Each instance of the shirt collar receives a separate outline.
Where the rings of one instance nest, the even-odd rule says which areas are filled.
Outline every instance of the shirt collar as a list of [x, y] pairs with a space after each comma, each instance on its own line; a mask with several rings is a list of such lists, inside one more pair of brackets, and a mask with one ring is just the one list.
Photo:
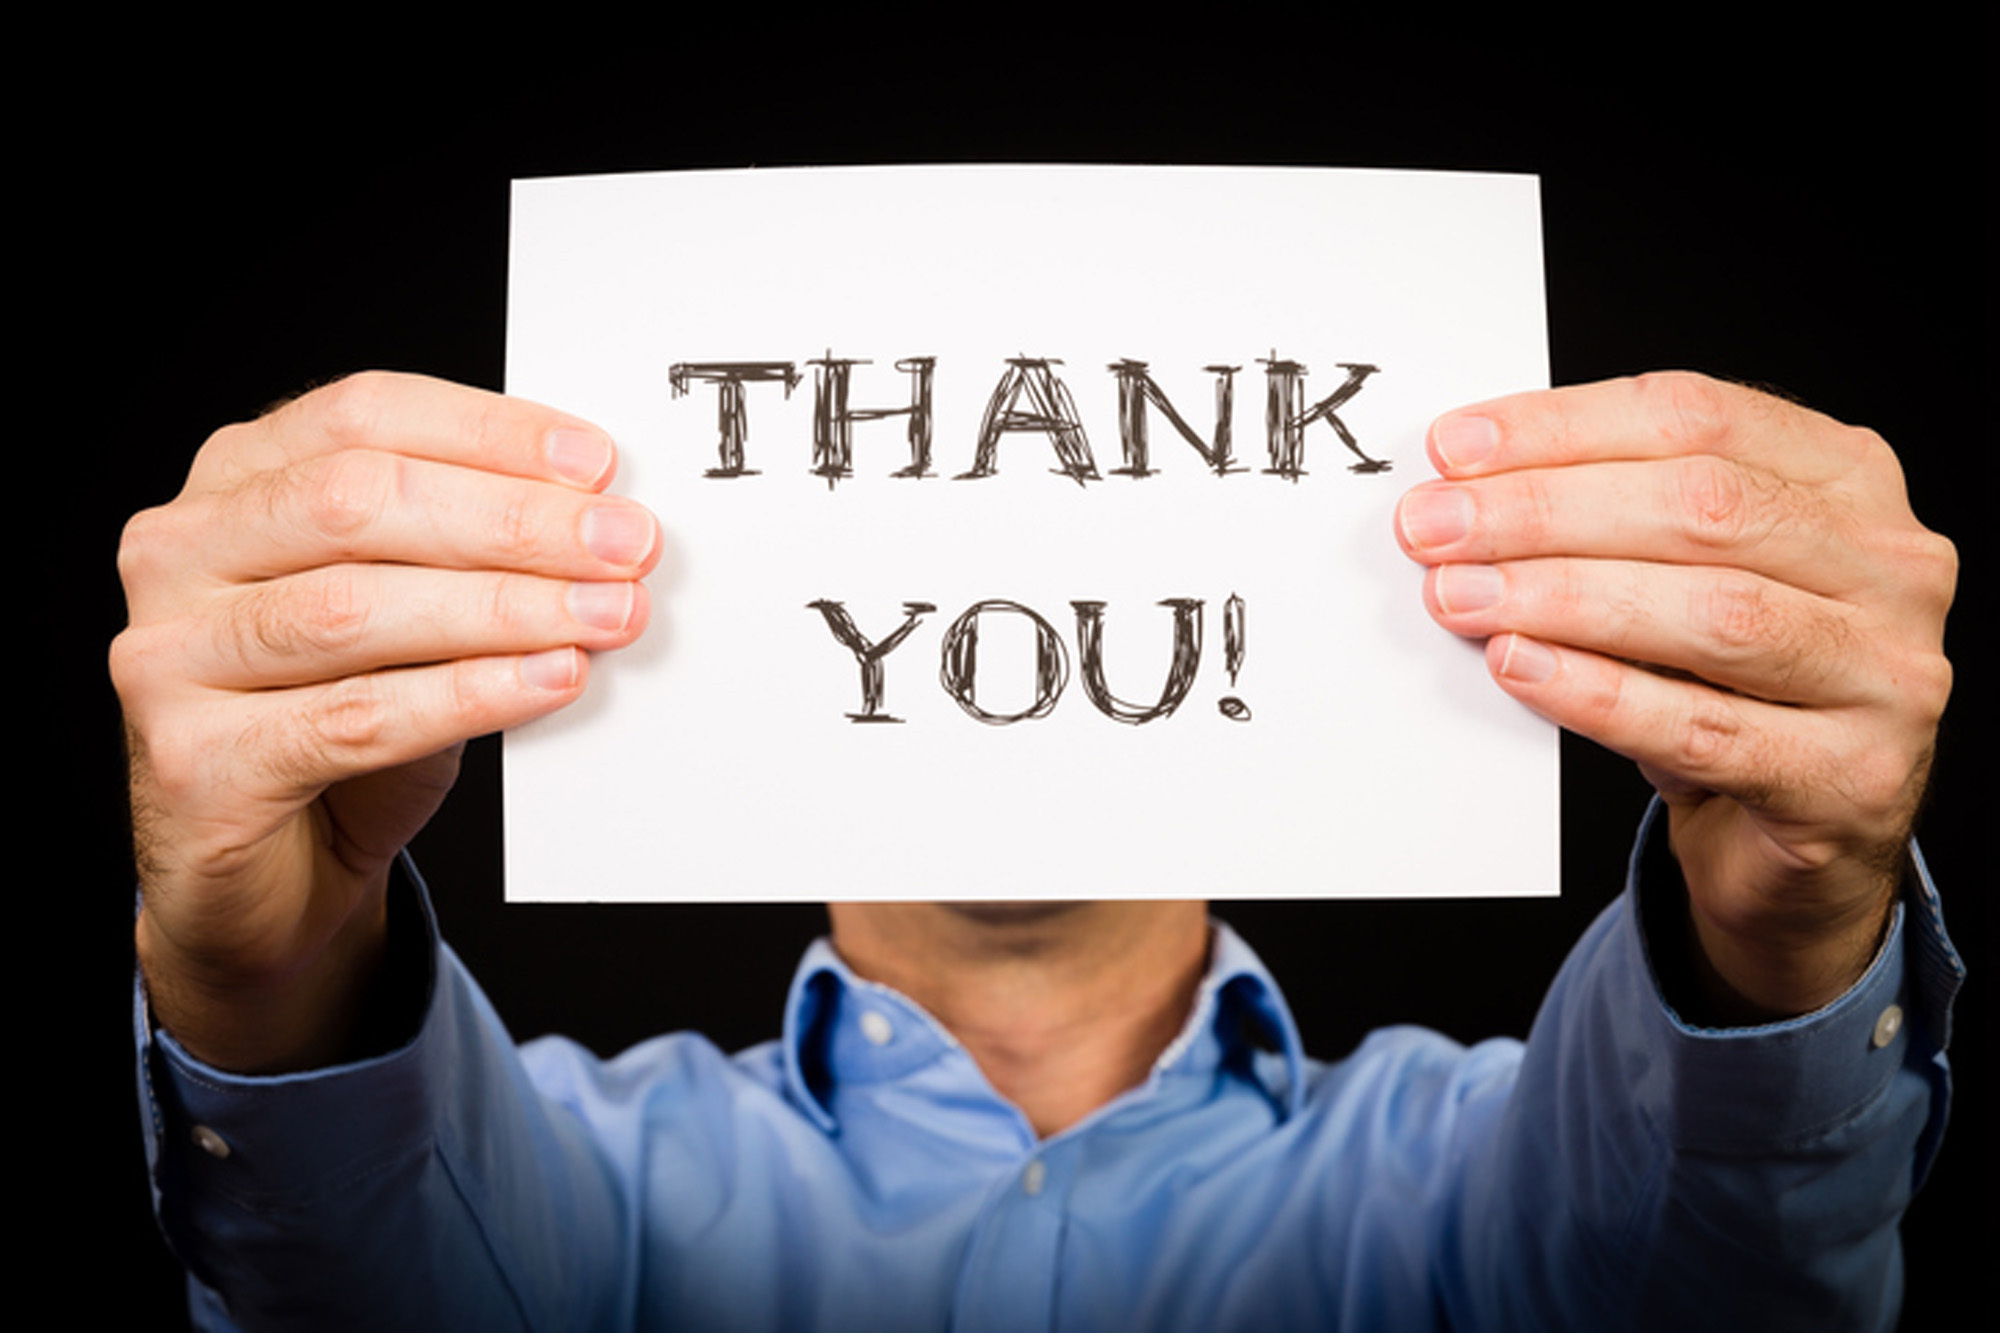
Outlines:
[[[826, 1133], [838, 1132], [830, 1093], [837, 1082], [891, 1082], [960, 1047], [955, 1037], [921, 1006], [893, 989], [856, 976], [823, 937], [808, 948], [795, 974], [786, 1003], [782, 1043], [785, 1082], [789, 1098]], [[1296, 1114], [1303, 1103], [1305, 1058], [1294, 1018], [1274, 978], [1252, 949], [1225, 922], [1212, 922], [1210, 965], [1201, 982], [1187, 1023], [1156, 1061], [1151, 1084], [1167, 1076], [1208, 1075], [1227, 1067], [1260, 1086], [1283, 1118]], [[881, 1039], [885, 1031], [897, 1034], [892, 1042]]]

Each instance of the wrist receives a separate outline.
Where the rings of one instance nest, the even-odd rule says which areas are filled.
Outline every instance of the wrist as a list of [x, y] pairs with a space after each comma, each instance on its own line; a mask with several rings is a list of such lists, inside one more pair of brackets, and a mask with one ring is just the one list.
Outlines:
[[242, 1074], [278, 1074], [334, 1063], [350, 1048], [383, 959], [386, 942], [386, 899], [380, 883], [361, 894], [354, 908], [316, 949], [297, 959], [241, 967], [179, 946], [151, 908], [143, 905], [135, 925], [135, 950], [153, 1020], [196, 1058], [216, 1068]]
[[1684, 925], [1691, 944], [1691, 982], [1705, 1017], [1719, 1025], [1740, 1026], [1780, 1021], [1816, 1011], [1838, 999], [1858, 982], [1877, 958], [1893, 916], [1897, 884], [1892, 880], [1840, 910], [1823, 910], [1804, 920], [1794, 917], [1748, 918], [1739, 914], [1726, 920], [1706, 909], [1700, 896], [1689, 893]]

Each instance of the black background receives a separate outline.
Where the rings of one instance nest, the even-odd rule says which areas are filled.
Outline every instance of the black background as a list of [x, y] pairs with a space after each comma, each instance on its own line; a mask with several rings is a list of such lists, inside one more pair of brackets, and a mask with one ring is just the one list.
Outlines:
[[[1959, 946], [1976, 971], [1959, 1008], [1957, 1129], [1904, 1227], [1912, 1289], [1907, 1327], [1931, 1327], [1972, 1284], [1991, 1223], [1982, 1127], [1991, 1123], [1988, 912], [1973, 845], [1988, 781], [1977, 751], [1992, 605], [1986, 569], [1991, 502], [1991, 105], [1982, 28], [1812, 33], [1743, 19], [1600, 34], [1440, 25], [1419, 37], [1388, 25], [1261, 20], [1258, 29], [1062, 30], [996, 10], [964, 38], [873, 20], [687, 19], [571, 44], [554, 33], [422, 43], [400, 30], [217, 34], [123, 29], [112, 54], [78, 65], [60, 103], [24, 121], [36, 143], [22, 201], [38, 232], [23, 281], [42, 315], [29, 392], [58, 395], [37, 456], [57, 459], [58, 517], [65, 506], [58, 750], [75, 765], [57, 796], [63, 939], [83, 939], [85, 1003], [34, 1029], [61, 1044], [119, 1164], [85, 1207], [123, 1239], [119, 1272], [163, 1322], [178, 1318], [178, 1277], [151, 1227], [129, 1084], [129, 889], [117, 720], [101, 652], [123, 621], [113, 556], [123, 516], [170, 497], [207, 431], [306, 385], [370, 366], [414, 370], [497, 388], [502, 382], [508, 180], [521, 176], [682, 167], [1001, 160], [1427, 167], [1536, 172], [1542, 176], [1553, 368], [1558, 383], [1675, 366], [1771, 384], [1839, 418], [1875, 426], [1900, 450], [1918, 516], [1958, 542], [1966, 565], [1949, 641], [1960, 674], [1923, 835]], [[772, 1035], [796, 952], [824, 923], [818, 908], [506, 907], [500, 901], [497, 744], [479, 744], [461, 789], [418, 843], [446, 929], [520, 1037], [560, 1029], [605, 1052], [666, 1028], [700, 1028], [730, 1048]], [[1564, 896], [1559, 902], [1233, 903], [1220, 907], [1285, 979], [1311, 1049], [1331, 1057], [1383, 1022], [1425, 1022], [1465, 1039], [1523, 1031], [1570, 940], [1616, 892], [1645, 787], [1624, 761], [1564, 738]]]

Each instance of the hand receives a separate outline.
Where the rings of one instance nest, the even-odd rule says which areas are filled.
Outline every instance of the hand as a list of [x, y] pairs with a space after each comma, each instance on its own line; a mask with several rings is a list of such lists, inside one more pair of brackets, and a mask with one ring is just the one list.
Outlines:
[[1506, 398], [1446, 415], [1431, 426], [1428, 451], [1444, 480], [1415, 487], [1397, 511], [1403, 548], [1426, 567], [1425, 605], [1445, 629], [1487, 640], [1487, 664], [1501, 687], [1545, 717], [1637, 761], [1669, 807], [1671, 843], [1685, 876], [1711, 998], [1740, 1020], [1806, 1012], [1835, 998], [1868, 967], [1894, 899], [1951, 677], [1941, 637], [1956, 578], [1954, 548], [1913, 518], [1896, 458], [1879, 437], [1762, 393], [1688, 374], [1665, 374]]
[[111, 670], [128, 722], [136, 852], [144, 897], [136, 938], [156, 1016], [199, 1056], [240, 1071], [301, 1067], [337, 1054], [382, 941], [383, 892], [392, 858], [434, 812], [454, 778], [463, 741], [561, 708], [583, 691], [589, 651], [626, 645], [644, 628], [649, 604], [640, 582], [660, 547], [657, 522], [636, 503], [600, 495], [615, 466], [611, 440], [588, 424], [533, 404], [416, 377], [365, 374], [307, 395], [256, 421], [219, 430], [200, 451], [181, 495], [129, 522], [119, 556], [131, 624], [111, 645]]

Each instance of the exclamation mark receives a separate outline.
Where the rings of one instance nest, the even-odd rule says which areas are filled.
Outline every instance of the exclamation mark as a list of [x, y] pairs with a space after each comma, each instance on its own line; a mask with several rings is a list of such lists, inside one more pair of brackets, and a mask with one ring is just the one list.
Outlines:
[[[1246, 648], [1245, 629], [1245, 605], [1241, 597], [1232, 593], [1225, 603], [1223, 622], [1225, 662], [1232, 690], [1236, 684]], [[1246, 703], [1232, 694], [1223, 697], [1218, 704], [1219, 711], [1229, 720], [1241, 722], [1251, 720], [1251, 711]]]

